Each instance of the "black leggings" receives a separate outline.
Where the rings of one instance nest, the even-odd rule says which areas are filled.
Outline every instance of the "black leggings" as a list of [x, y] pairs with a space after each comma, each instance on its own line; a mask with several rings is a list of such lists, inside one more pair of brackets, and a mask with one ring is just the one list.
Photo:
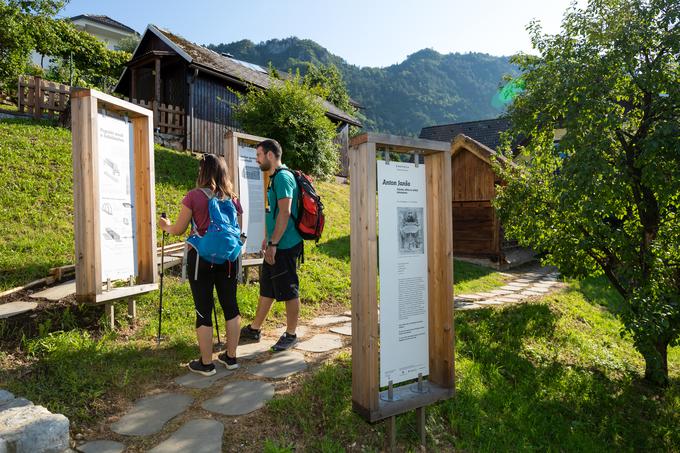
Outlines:
[[188, 273], [190, 285], [195, 305], [196, 314], [196, 328], [203, 326], [212, 327], [212, 312], [214, 304], [213, 287], [217, 290], [218, 299], [227, 322], [240, 314], [238, 307], [236, 294], [237, 288], [238, 261], [228, 261], [222, 264], [213, 264], [208, 261], [198, 258], [198, 275], [196, 271], [197, 252], [191, 247], [188, 256]]

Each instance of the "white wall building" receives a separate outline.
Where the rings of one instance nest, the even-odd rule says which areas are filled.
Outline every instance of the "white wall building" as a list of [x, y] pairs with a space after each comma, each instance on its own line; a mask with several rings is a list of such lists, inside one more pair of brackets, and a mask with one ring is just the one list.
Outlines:
[[[69, 18], [77, 28], [94, 36], [105, 44], [108, 49], [115, 50], [121, 41], [123, 39], [131, 36], [135, 36], [139, 37], [139, 34], [133, 29], [104, 15], [83, 14]], [[40, 54], [33, 52], [31, 58], [34, 65], [47, 69], [52, 63], [52, 59], [47, 56], [44, 57]]]

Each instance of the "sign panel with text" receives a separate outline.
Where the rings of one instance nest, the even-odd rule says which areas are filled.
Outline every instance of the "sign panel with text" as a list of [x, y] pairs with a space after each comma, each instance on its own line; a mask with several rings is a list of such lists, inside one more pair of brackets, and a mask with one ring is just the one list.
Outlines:
[[245, 253], [259, 253], [265, 232], [265, 210], [263, 174], [256, 160], [256, 152], [255, 148], [246, 146], [238, 146], [239, 184], [239, 192], [240, 199], [244, 212], [242, 218], [242, 229], [248, 236], [245, 248]]
[[394, 384], [417, 378], [418, 374], [429, 375], [428, 310], [428, 277], [426, 191], [425, 166], [408, 163], [377, 161], [380, 304], [380, 387], [387, 386], [390, 381]]

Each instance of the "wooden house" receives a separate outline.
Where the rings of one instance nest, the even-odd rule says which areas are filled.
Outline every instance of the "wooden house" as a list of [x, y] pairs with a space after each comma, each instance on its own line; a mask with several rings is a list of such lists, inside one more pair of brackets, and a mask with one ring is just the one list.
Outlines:
[[[185, 148], [193, 151], [220, 154], [224, 154], [224, 137], [227, 130], [240, 130], [232, 114], [232, 105], [238, 101], [234, 92], [245, 92], [250, 85], [266, 90], [271, 84], [281, 82], [268, 76], [267, 69], [213, 51], [153, 25], [149, 25], [115, 88], [115, 92], [139, 101], [144, 101], [153, 108], [155, 124], [182, 136]], [[331, 103], [323, 101], [327, 117], [336, 124], [341, 143], [346, 143], [348, 125], [362, 126], [357, 120]]]

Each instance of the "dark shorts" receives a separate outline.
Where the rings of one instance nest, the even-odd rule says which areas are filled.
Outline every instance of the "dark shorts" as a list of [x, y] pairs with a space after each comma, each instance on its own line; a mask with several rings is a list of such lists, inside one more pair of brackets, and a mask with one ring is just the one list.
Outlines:
[[299, 297], [299, 281], [297, 273], [297, 262], [302, 252], [303, 244], [301, 241], [299, 244], [287, 249], [277, 249], [274, 266], [263, 261], [260, 279], [260, 296], [275, 299], [278, 301], [285, 301], [295, 299]]

